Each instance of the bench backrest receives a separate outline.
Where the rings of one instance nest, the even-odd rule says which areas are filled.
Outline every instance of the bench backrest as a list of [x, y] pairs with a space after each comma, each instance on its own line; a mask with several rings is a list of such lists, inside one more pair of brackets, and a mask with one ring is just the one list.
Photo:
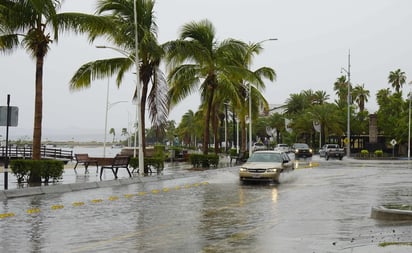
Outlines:
[[129, 163], [130, 159], [130, 157], [128, 156], [116, 155], [113, 160], [113, 164], [111, 165], [116, 166], [120, 166], [127, 167]]
[[89, 156], [87, 155], [89, 154], [75, 154], [75, 159], [76, 157], [77, 162], [86, 162], [90, 160]]

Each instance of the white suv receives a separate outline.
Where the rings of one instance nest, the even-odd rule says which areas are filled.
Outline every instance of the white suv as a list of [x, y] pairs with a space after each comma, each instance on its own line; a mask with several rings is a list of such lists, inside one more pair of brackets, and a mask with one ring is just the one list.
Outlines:
[[286, 152], [290, 152], [290, 149], [288, 145], [286, 144], [277, 144], [275, 148], [273, 149], [276, 151]]

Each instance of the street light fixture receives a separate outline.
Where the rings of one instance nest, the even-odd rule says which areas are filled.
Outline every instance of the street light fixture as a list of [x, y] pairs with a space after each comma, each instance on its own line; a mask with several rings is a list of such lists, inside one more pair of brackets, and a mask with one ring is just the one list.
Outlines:
[[347, 105], [348, 109], [347, 107], [347, 156], [349, 159], [350, 155], [350, 96], [350, 74], [350, 51], [349, 49], [348, 60], [348, 70], [344, 69], [346, 68], [340, 68], [347, 73], [348, 79]]
[[[250, 81], [249, 84], [249, 158], [252, 154], [252, 87]], [[270, 38], [261, 41], [255, 44], [257, 45], [261, 44], [267, 41], [274, 41], [279, 40], [276, 38]]]
[[[136, 0], [134, 0], [134, 14], [135, 36], [135, 55], [134, 59], [125, 51], [117, 48], [106, 46], [95, 46], [98, 48], [108, 48], [118, 52], [128, 58], [134, 61], [136, 70], [136, 116], [138, 123], [136, 128], [134, 144], [134, 150], [133, 157], [136, 157], [136, 146], [137, 140], [138, 142], [138, 151], [139, 171], [143, 171], [144, 165], [144, 159], [143, 146], [142, 142], [143, 138], [142, 122], [141, 106], [141, 92], [139, 64], [138, 49], [138, 34], [137, 11], [137, 7]], [[138, 140], [137, 139], [138, 134]]]

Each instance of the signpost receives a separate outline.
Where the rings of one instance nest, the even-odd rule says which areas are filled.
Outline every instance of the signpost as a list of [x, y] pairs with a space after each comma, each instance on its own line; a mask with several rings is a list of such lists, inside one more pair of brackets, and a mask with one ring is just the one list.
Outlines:
[[392, 153], [394, 158], [394, 150], [395, 146], [397, 143], [395, 139], [392, 139], [390, 143], [392, 146], [393, 152]]
[[8, 165], [9, 161], [8, 152], [8, 140], [9, 126], [17, 126], [18, 124], [18, 107], [10, 107], [10, 96], [8, 93], [7, 98], [7, 106], [0, 106], [0, 126], [6, 126], [6, 145], [4, 163], [4, 189], [7, 190], [8, 188]]

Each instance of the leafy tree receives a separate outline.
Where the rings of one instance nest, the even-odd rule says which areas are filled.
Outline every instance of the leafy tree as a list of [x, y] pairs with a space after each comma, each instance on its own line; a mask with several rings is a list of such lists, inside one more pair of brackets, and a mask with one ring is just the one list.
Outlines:
[[3, 53], [10, 53], [22, 46], [35, 61], [35, 98], [33, 140], [33, 151], [32, 158], [38, 161], [41, 157], [40, 150], [41, 146], [43, 105], [43, 69], [45, 57], [49, 51], [51, 42], [57, 43], [59, 38], [59, 32], [73, 31], [77, 33], [89, 32], [95, 34], [109, 26], [106, 18], [86, 14], [76, 13], [57, 13], [61, 6], [61, 1], [55, 0], [0, 0], [0, 51]]
[[408, 103], [403, 100], [401, 92], [396, 92], [392, 94], [388, 89], [382, 89], [377, 92], [377, 102], [379, 106], [379, 109], [377, 113], [378, 127], [379, 131], [384, 134], [390, 138], [396, 138], [400, 142], [401, 137], [405, 131], [407, 124], [401, 123], [406, 121], [406, 115], [408, 111]]

